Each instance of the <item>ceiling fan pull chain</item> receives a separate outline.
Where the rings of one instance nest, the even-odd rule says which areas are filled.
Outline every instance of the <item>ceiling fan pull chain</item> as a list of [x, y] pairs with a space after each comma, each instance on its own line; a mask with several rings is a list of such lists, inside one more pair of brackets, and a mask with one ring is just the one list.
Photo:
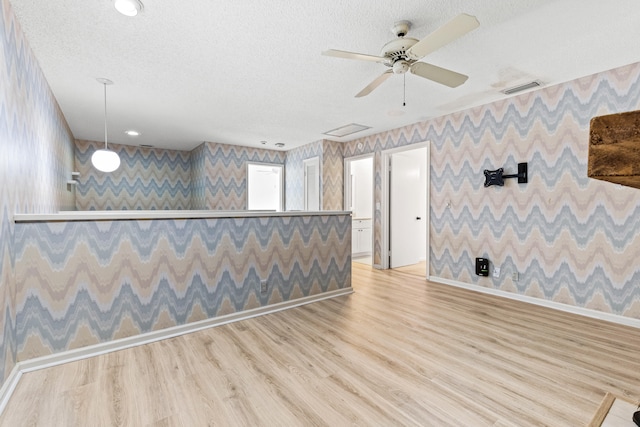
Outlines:
[[403, 74], [403, 107], [406, 106], [406, 74]]

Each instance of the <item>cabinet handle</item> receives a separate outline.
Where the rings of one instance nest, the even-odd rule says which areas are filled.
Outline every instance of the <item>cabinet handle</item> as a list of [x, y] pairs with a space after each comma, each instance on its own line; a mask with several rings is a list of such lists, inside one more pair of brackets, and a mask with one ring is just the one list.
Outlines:
[[421, 217], [416, 217], [416, 220], [421, 220]]

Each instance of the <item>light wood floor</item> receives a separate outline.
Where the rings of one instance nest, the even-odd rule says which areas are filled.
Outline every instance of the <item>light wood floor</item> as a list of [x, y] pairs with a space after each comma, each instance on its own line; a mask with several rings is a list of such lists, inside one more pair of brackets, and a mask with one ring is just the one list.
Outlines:
[[394, 272], [399, 272], [417, 276], [420, 278], [425, 279], [426, 277], [426, 261], [422, 261], [416, 264], [406, 266], [394, 268]]
[[640, 331], [535, 306], [432, 283], [406, 273], [374, 270], [356, 263], [353, 267], [354, 294], [171, 339], [23, 375], [0, 421], [1, 426], [251, 426], [342, 425], [501, 426], [583, 426], [589, 422], [607, 391], [636, 400], [640, 395]]

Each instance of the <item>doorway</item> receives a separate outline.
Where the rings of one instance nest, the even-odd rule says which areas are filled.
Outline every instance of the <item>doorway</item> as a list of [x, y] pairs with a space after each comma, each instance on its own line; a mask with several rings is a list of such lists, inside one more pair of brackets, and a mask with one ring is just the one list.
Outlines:
[[368, 155], [345, 159], [344, 202], [345, 210], [352, 211], [352, 261], [368, 265], [373, 265], [373, 220], [374, 168], [372, 155]]
[[304, 211], [320, 211], [320, 168], [319, 157], [313, 157], [303, 161], [304, 173]]
[[284, 170], [283, 165], [278, 164], [258, 163], [247, 163], [247, 210], [282, 211], [284, 203], [283, 190], [283, 181]]
[[429, 260], [428, 241], [428, 204], [429, 192], [428, 177], [429, 173], [428, 162], [429, 152], [427, 142], [382, 152], [383, 168], [383, 210], [382, 215], [383, 233], [382, 252], [383, 268], [399, 269], [414, 274], [418, 274], [422, 277], [428, 277], [428, 264]]

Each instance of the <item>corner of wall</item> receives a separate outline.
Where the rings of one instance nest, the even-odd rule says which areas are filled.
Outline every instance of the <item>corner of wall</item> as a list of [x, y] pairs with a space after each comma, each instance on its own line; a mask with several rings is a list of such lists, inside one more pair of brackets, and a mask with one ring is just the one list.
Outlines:
[[323, 140], [322, 155], [322, 210], [343, 210], [344, 194], [344, 172], [343, 143], [329, 140]]
[[0, 55], [4, 60], [0, 72], [2, 87], [0, 91], [0, 108], [8, 114], [0, 116], [0, 159], [4, 160], [0, 172], [0, 334], [0, 383], [4, 382], [16, 363], [16, 293], [21, 284], [15, 282], [15, 228], [13, 220], [13, 213], [55, 212], [75, 208], [75, 192], [66, 185], [74, 168], [74, 149], [73, 136], [57, 102], [42, 72], [8, 0], [1, 0], [1, 8]]

